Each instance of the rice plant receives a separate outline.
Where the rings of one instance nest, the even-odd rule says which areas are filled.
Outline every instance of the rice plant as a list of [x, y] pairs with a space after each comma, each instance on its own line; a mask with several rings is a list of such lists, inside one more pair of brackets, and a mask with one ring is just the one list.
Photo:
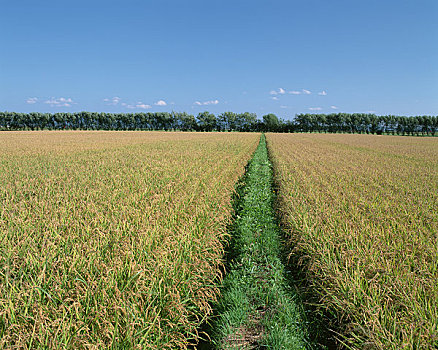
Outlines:
[[314, 291], [318, 293], [321, 307], [335, 313], [343, 327], [339, 338], [343, 342], [357, 349], [433, 349], [438, 347], [438, 141], [434, 138], [426, 139], [363, 135], [281, 134], [268, 134], [267, 138], [279, 188], [279, 209], [290, 236], [292, 256], [300, 260]]
[[196, 343], [198, 326], [211, 312], [210, 302], [214, 301], [218, 292], [217, 285], [221, 278], [224, 236], [231, 211], [231, 200], [234, 184], [244, 171], [244, 167], [257, 146], [259, 134], [152, 132], [45, 132], [0, 132], [0, 348], [71, 349], [131, 348], [146, 349], [186, 348], [190, 343]]

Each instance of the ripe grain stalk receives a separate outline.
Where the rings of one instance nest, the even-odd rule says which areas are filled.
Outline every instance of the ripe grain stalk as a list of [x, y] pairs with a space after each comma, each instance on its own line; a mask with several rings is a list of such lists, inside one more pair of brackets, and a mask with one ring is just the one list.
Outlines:
[[268, 145], [276, 173], [276, 181], [279, 186], [279, 209], [291, 243], [291, 256], [302, 263], [309, 284], [319, 297], [319, 306], [337, 318], [341, 328], [337, 330], [339, 340], [356, 349], [436, 349], [438, 345], [438, 235], [438, 140], [434, 138], [395, 138], [387, 136], [323, 134], [267, 134]]
[[231, 199], [235, 184], [257, 146], [258, 134], [230, 133], [45, 131], [41, 132], [0, 132], [0, 348], [89, 349], [182, 349], [197, 341], [199, 324], [211, 313], [210, 302], [215, 300], [222, 274], [223, 243], [231, 216]]

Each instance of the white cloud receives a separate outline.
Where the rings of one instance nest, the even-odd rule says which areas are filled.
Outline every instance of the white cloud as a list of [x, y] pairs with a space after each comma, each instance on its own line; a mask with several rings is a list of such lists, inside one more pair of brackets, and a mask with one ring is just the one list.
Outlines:
[[26, 101], [27, 104], [35, 104], [38, 100], [38, 98], [34, 97], [30, 97], [32, 98], [28, 98]]
[[199, 106], [206, 105], [215, 105], [219, 104], [219, 100], [215, 99], [217, 100], [203, 101], [205, 102], [195, 101], [194, 104]]
[[368, 110], [370, 111], [366, 111], [366, 113], [373, 114], [377, 113], [376, 112], [375, 110]]
[[288, 106], [281, 105], [280, 108], [285, 109], [289, 108], [288, 107]]
[[51, 99], [45, 101], [44, 103], [48, 104], [52, 107], [56, 106], [57, 107], [69, 107], [73, 104], [74, 104], [73, 100], [70, 98], [66, 98], [60, 97], [62, 98], [56, 98], [52, 97]]
[[147, 104], [145, 104], [142, 102], [136, 102], [138, 103], [134, 104], [121, 103], [121, 105], [129, 109], [148, 109], [152, 108], [152, 106]]
[[324, 89], [323, 91], [318, 93], [318, 95], [325, 96], [327, 95], [327, 93]]
[[335, 110], [339, 108], [338, 107], [333, 105], [331, 106], [330, 107], [330, 108]]
[[166, 106], [167, 104], [164, 100], [160, 100], [156, 102], [155, 105], [158, 106]]
[[147, 109], [151, 108], [151, 105], [145, 104], [141, 102], [138, 102], [135, 107], [138, 108], [145, 109]]
[[282, 88], [278, 88], [278, 90], [271, 90], [270, 93], [271, 95], [284, 94], [287, 92]]
[[270, 99], [274, 100], [279, 100], [279, 98], [275, 96]]
[[102, 101], [107, 102], [108, 105], [117, 105], [121, 100], [121, 98], [116, 96], [110, 99], [106, 98]]
[[309, 109], [309, 110], [314, 111], [319, 111], [323, 109], [320, 107], [312, 107], [310, 108]]
[[[278, 88], [278, 90], [271, 90], [270, 93], [272, 95], [282, 95], [287, 93], [290, 94], [295, 95], [299, 95], [303, 94], [306, 95], [310, 95], [311, 93], [311, 91], [306, 89], [302, 89], [301, 91], [296, 90], [286, 91], [286, 90], [282, 88]], [[321, 92], [320, 95], [324, 95], [328, 94], [324, 91]]]

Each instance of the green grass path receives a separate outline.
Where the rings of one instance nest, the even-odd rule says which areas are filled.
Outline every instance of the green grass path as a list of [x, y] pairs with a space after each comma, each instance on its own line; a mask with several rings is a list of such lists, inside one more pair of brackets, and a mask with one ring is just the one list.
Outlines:
[[232, 236], [230, 265], [222, 289], [222, 296], [217, 309], [219, 314], [213, 324], [213, 332], [212, 337], [215, 347], [221, 349], [310, 349], [307, 339], [303, 308], [289, 286], [285, 277], [285, 268], [280, 258], [281, 254], [280, 228], [277, 224], [273, 207], [275, 196], [273, 189], [273, 175], [272, 166], [268, 158], [265, 136], [262, 135], [259, 146], [248, 166], [247, 172], [238, 189], [239, 198], [237, 202], [236, 219], [232, 228]]

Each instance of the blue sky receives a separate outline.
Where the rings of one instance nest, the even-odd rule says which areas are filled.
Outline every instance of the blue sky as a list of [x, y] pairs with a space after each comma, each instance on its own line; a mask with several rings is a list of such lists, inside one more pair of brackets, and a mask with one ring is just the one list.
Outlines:
[[405, 115], [438, 115], [438, 0], [373, 0], [359, 1], [353, 0], [227, 1], [170, 1], [166, 0], [134, 1], [62, 1], [0, 1], [0, 110], [24, 112], [93, 111], [117, 112], [158, 111], [185, 111], [194, 115], [205, 109], [217, 114], [224, 111], [255, 112], [259, 117], [270, 112], [288, 120], [297, 113], [364, 112]]

